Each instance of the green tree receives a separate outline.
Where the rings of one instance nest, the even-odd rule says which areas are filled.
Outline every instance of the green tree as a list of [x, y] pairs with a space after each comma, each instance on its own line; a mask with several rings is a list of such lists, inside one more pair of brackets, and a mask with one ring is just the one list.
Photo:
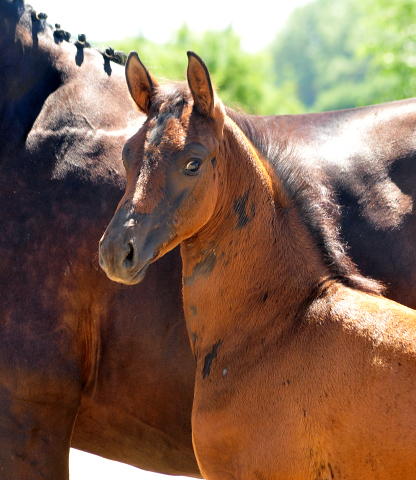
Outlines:
[[416, 95], [416, 77], [415, 73], [416, 61], [416, 2], [412, 0], [397, 0], [393, 2], [385, 0], [368, 0], [362, 3], [361, 23], [366, 31], [366, 35], [360, 45], [359, 52], [364, 55], [372, 55], [371, 78], [380, 77], [379, 101], [407, 98]]
[[278, 77], [278, 83], [292, 80], [297, 86], [299, 99], [310, 109], [321, 110], [350, 107], [363, 104], [371, 93], [371, 86], [365, 85], [369, 62], [368, 56], [357, 55], [356, 51], [362, 35], [362, 27], [358, 21], [361, 11], [357, 0], [316, 0], [294, 11], [284, 28], [277, 36], [272, 48], [275, 69]]
[[170, 41], [162, 45], [154, 43], [140, 37], [119, 42], [116, 47], [125, 51], [137, 50], [145, 63], [158, 78], [183, 80], [186, 67], [186, 50], [193, 50], [201, 56], [208, 65], [221, 98], [230, 106], [240, 106], [249, 113], [272, 114], [299, 113], [306, 111], [320, 111], [360, 106], [398, 99], [416, 95], [416, 0], [332, 0], [314, 0], [302, 7], [295, 9], [283, 29], [277, 35], [271, 47], [255, 54], [246, 53], [241, 47], [239, 36], [229, 27], [222, 31], [208, 31], [198, 35], [185, 25], [174, 34]]

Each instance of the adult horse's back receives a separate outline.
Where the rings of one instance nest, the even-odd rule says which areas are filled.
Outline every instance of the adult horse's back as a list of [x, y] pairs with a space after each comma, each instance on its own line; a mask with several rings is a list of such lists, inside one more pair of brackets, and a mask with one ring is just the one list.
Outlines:
[[87, 451], [154, 471], [198, 476], [198, 471], [191, 446], [190, 419], [194, 365], [188, 345], [183, 318], [180, 285], [181, 264], [177, 251], [150, 272], [150, 280], [137, 287], [132, 301], [125, 288], [109, 281], [99, 269], [96, 257], [97, 243], [120, 197], [125, 182], [120, 157], [121, 146], [142, 119], [131, 102], [125, 84], [123, 68], [111, 62], [96, 51], [62, 41], [62, 33], [52, 31], [41, 16], [20, 2], [0, 0], [0, 162], [1, 166], [0, 215], [0, 478], [18, 480], [37, 478], [61, 480], [68, 478], [68, 458], [70, 445]]

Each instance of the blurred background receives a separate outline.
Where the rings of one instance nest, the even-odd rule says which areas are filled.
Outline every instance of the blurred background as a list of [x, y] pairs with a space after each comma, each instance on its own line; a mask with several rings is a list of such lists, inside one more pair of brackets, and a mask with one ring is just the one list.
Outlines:
[[187, 63], [186, 50], [191, 49], [200, 55], [207, 64], [223, 101], [232, 106], [239, 105], [249, 113], [270, 114], [298, 113], [355, 107], [414, 96], [416, 87], [416, 2], [412, 0], [318, 0], [310, 1], [302, 0], [280, 1], [258, 0], [246, 7], [241, 2], [213, 0], [206, 4], [184, 0], [141, 3], [125, 0], [100, 5], [94, 2], [75, 0], [64, 3], [51, 0], [32, 0], [34, 8], [48, 14], [50, 23], [58, 23], [75, 37], [84, 32], [95, 47], [111, 46], [126, 52], [135, 49], [154, 75], [160, 78], [183, 79]]
[[[76, 39], [78, 34], [84, 33], [93, 46], [102, 49], [110, 45], [126, 52], [135, 49], [156, 78], [184, 79], [187, 62], [186, 50], [195, 50], [207, 64], [222, 100], [229, 105], [242, 108], [249, 113], [268, 114], [289, 114], [330, 110], [361, 106], [416, 96], [416, 0], [303, 0], [279, 1], [259, 0], [245, 5], [241, 2], [214, 0], [205, 3], [188, 0], [140, 2], [125, 0], [103, 3], [74, 0], [63, 2], [52, 0], [26, 0], [39, 12], [48, 13], [48, 23], [58, 23]], [[71, 454], [71, 480], [98, 478], [104, 480], [112, 478], [164, 480], [162, 476], [147, 474], [136, 469], [73, 450]]]

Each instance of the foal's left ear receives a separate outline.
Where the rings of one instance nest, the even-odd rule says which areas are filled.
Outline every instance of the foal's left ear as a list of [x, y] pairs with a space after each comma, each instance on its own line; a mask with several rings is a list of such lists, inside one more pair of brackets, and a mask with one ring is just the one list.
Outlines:
[[141, 111], [146, 114], [149, 112], [151, 101], [154, 95], [156, 87], [158, 87], [158, 82], [152, 77], [147, 69], [141, 61], [136, 51], [134, 51], [129, 54], [125, 69], [126, 78], [129, 90], [132, 97]]
[[212, 115], [214, 107], [214, 93], [209, 72], [207, 67], [200, 57], [191, 51], [187, 51], [188, 59], [188, 68], [187, 73], [188, 83], [194, 100], [194, 104], [201, 115]]

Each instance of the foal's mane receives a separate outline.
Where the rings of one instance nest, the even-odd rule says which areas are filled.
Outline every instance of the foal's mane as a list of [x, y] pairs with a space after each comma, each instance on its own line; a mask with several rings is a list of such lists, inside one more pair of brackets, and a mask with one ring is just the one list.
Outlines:
[[[335, 200], [335, 196], [323, 172], [315, 165], [311, 166], [299, 161], [295, 151], [279, 139], [278, 132], [270, 130], [262, 117], [253, 117], [243, 113], [237, 112], [227, 107], [225, 112], [239, 127], [257, 150], [273, 167], [273, 171], [279, 179], [292, 204], [296, 207], [302, 220], [310, 232], [322, 254], [325, 262], [331, 273], [333, 278], [348, 286], [368, 293], [379, 294], [384, 293], [384, 287], [379, 282], [362, 276], [347, 254], [339, 232], [340, 207]], [[192, 103], [192, 97], [186, 83], [180, 82], [172, 82], [158, 88], [150, 107], [151, 111], [157, 111], [164, 104], [164, 113], [168, 105], [169, 112], [179, 118], [183, 105]]]
[[301, 218], [315, 240], [316, 244], [322, 253], [325, 263], [335, 279], [350, 287], [369, 293], [378, 294], [383, 294], [385, 290], [384, 286], [379, 282], [362, 276], [346, 252], [346, 247], [340, 236], [340, 207], [336, 201], [336, 197], [325, 175], [318, 165], [302, 162], [297, 155], [295, 147], [288, 147], [287, 143], [279, 138], [279, 132], [271, 130], [268, 126], [264, 118], [252, 116], [226, 108], [227, 115], [235, 122], [262, 156], [273, 166], [273, 170], [283, 186], [292, 204], [296, 206]]

